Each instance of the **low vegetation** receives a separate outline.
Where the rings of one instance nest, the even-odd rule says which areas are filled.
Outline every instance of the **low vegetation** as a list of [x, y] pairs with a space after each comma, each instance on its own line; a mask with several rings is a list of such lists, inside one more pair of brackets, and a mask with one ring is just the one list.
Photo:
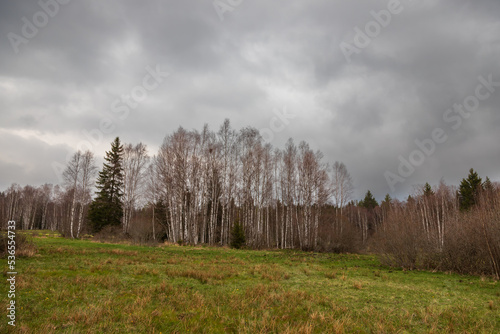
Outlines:
[[[18, 233], [15, 239], [15, 251], [18, 258], [34, 256], [38, 252], [37, 246], [33, 243], [32, 233]], [[9, 241], [11, 240], [8, 235], [7, 231], [0, 231], [0, 257], [6, 257], [9, 249]]]
[[[203, 332], [254, 333], [393, 333], [397, 332], [426, 333], [435, 332], [478, 333], [500, 332], [500, 288], [498, 282], [486, 277], [464, 276], [448, 273], [400, 270], [382, 266], [375, 256], [344, 254], [325, 254], [287, 250], [236, 250], [223, 247], [181, 246], [172, 244], [155, 247], [101, 243], [90, 240], [73, 240], [48, 236], [43, 231], [33, 238], [38, 252], [30, 257], [20, 258], [17, 263], [17, 324], [14, 333], [199, 333]], [[7, 302], [6, 285], [2, 284], [0, 294], [2, 306]], [[9, 331], [5, 318], [0, 324], [0, 333]], [[7, 271], [6, 259], [0, 259], [4, 277]]]
[[476, 199], [477, 204], [460, 212], [447, 211], [446, 194], [441, 187], [436, 194], [431, 190], [420, 197], [420, 204], [415, 201], [411, 201], [404, 206], [395, 204], [390, 207], [388, 217], [371, 240], [372, 250], [380, 255], [382, 261], [387, 264], [407, 269], [420, 269], [444, 271], [451, 271], [462, 274], [483, 275], [500, 279], [500, 191], [495, 194], [486, 191], [479, 193]]

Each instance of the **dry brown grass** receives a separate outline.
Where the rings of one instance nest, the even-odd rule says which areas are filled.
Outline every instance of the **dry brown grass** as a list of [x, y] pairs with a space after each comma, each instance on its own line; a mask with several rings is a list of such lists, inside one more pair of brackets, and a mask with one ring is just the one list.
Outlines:
[[216, 283], [213, 281], [218, 281], [226, 279], [232, 277], [239, 275], [233, 268], [225, 268], [225, 270], [218, 269], [213, 267], [208, 267], [201, 269], [185, 269], [179, 268], [167, 267], [165, 272], [168, 276], [173, 278], [178, 277], [183, 277], [195, 279], [199, 281], [204, 284], [211, 283]]
[[334, 271], [330, 271], [325, 273], [325, 277], [330, 278], [328, 279], [333, 279], [337, 278], [337, 273]]
[[[38, 252], [38, 248], [33, 242], [31, 237], [22, 233], [16, 233], [12, 240], [15, 241], [15, 256], [19, 258], [27, 257], [31, 257], [35, 256]], [[7, 232], [1, 232], [0, 237], [0, 256], [5, 257], [9, 253], [7, 253], [9, 245], [9, 241], [11, 241], [8, 236]]]
[[105, 249], [100, 252], [103, 253], [116, 255], [125, 256], [137, 256], [139, 253], [136, 251], [131, 251], [120, 249], [113, 249], [111, 250]]
[[[317, 255], [287, 252], [273, 254], [273, 261], [258, 252], [245, 250], [239, 251], [189, 247], [177, 247], [170, 249], [146, 248], [142, 251], [135, 247], [112, 252], [115, 248], [105, 245], [102, 249], [89, 242], [86, 256], [80, 256], [84, 243], [80, 241], [59, 241], [51, 243], [44, 241], [49, 247], [41, 249], [42, 258], [25, 260], [26, 266], [19, 278], [20, 301], [25, 308], [20, 314], [19, 328], [25, 324], [24, 331], [31, 333], [105, 333], [159, 332], [168, 333], [208, 332], [251, 333], [341, 333], [454, 332], [458, 333], [493, 332], [497, 327], [499, 293], [495, 295], [497, 284], [488, 277], [471, 279], [457, 276], [419, 272], [406, 272], [384, 268], [368, 257]], [[49, 248], [56, 249], [61, 248], [61, 253], [47, 253]], [[74, 253], [64, 252], [76, 244]]]
[[273, 282], [275, 281], [286, 280], [290, 279], [291, 275], [283, 269], [280, 265], [274, 264], [259, 264], [251, 267], [248, 271], [250, 275], [255, 276], [259, 276], [263, 280], [268, 280]]
[[357, 281], [353, 282], [353, 288], [359, 290], [363, 289], [363, 283], [359, 282], [360, 281]]

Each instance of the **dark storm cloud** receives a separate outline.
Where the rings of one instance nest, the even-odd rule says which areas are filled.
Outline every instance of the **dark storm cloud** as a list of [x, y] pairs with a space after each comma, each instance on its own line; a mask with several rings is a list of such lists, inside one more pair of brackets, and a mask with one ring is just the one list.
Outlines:
[[[487, 99], [456, 130], [443, 120], [444, 112], [474, 93], [480, 76], [500, 82], [500, 2], [457, 0], [400, 1], [401, 11], [363, 48], [348, 61], [340, 47], [343, 42], [353, 45], [357, 27], [363, 31], [367, 23], [374, 20], [372, 11], [379, 13], [398, 1], [317, 1], [243, 1], [231, 11], [225, 12], [221, 21], [212, 1], [73, 1], [59, 6], [58, 11], [27, 43], [19, 44], [17, 55], [7, 35], [12, 32], [22, 37], [23, 16], [33, 23], [33, 15], [42, 10], [38, 2], [2, 2], [0, 10], [0, 189], [5, 189], [11, 182], [38, 184], [58, 181], [50, 163], [55, 161], [64, 164], [66, 159], [90, 133], [95, 136], [103, 119], [112, 120], [114, 128], [92, 147], [99, 157], [117, 134], [126, 142], [144, 141], [153, 150], [160, 146], [164, 136], [179, 127], [200, 129], [205, 122], [215, 131], [225, 118], [230, 118], [234, 127], [254, 126], [260, 129], [268, 127], [275, 110], [286, 109], [295, 116], [281, 132], [274, 134], [272, 145], [281, 146], [291, 136], [297, 143], [304, 140], [323, 152], [327, 161], [341, 160], [346, 164], [356, 183], [356, 197], [361, 197], [368, 188], [380, 199], [387, 193], [404, 198], [413, 184], [436, 183], [442, 178], [456, 184], [472, 166], [482, 174], [500, 181], [498, 142], [500, 138], [500, 88]], [[442, 128], [448, 137], [413, 173], [391, 191], [384, 176], [386, 170], [397, 174], [399, 154], [407, 159], [417, 147], [414, 141], [430, 138], [434, 128]], [[132, 92], [157, 65], [170, 74], [125, 116], [113, 109], [113, 104]]]

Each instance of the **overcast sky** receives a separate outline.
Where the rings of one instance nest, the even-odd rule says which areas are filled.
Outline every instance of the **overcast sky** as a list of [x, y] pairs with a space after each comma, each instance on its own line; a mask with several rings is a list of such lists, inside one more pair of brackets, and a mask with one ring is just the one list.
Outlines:
[[[234, 128], [252, 126], [263, 131], [274, 146], [282, 148], [290, 136], [297, 144], [303, 140], [324, 153], [326, 161], [345, 163], [353, 178], [358, 199], [369, 189], [380, 199], [388, 192], [394, 197], [406, 197], [414, 184], [437, 184], [442, 177], [448, 184], [458, 184], [471, 167], [493, 180], [500, 181], [500, 0], [348, 1], [317, 0], [299, 1], [228, 0], [178, 1], [69, 1], [41, 0], [42, 6], [36, 1], [2, 1], [0, 7], [0, 190], [6, 189], [11, 183], [28, 184], [58, 183], [57, 168], [64, 165], [68, 156], [89, 144], [100, 160], [116, 135], [126, 142], [147, 144], [151, 154], [155, 154], [164, 137], [180, 127], [200, 130], [205, 122], [216, 131], [225, 118], [229, 118]], [[416, 139], [427, 143], [419, 154]], [[399, 172], [401, 158], [408, 162]], [[459, 105], [466, 103], [470, 112]]]

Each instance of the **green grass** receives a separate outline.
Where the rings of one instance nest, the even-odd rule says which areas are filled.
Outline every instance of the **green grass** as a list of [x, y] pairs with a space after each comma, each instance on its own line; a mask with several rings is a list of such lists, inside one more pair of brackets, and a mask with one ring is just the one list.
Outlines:
[[[487, 278], [418, 271], [408, 272], [381, 266], [374, 256], [323, 254], [294, 251], [265, 251], [235, 250], [224, 248], [179, 246], [147, 247], [118, 244], [105, 244], [84, 240], [71, 240], [47, 235], [47, 231], [40, 231], [34, 240], [38, 247], [38, 255], [17, 259], [17, 325], [14, 331], [7, 324], [7, 316], [1, 315], [0, 332], [39, 333], [266, 333], [418, 333], [441, 332], [470, 333], [500, 333], [500, 287], [498, 283]], [[1, 305], [7, 304], [7, 284], [2, 284], [0, 294]], [[0, 259], [4, 280], [7, 272], [6, 259]]]

